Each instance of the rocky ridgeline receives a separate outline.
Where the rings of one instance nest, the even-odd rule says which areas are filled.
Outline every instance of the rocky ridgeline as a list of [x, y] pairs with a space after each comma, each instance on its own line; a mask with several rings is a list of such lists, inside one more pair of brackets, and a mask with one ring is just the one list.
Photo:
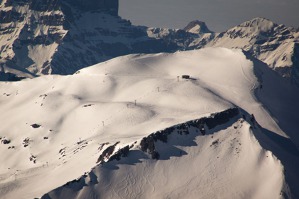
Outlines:
[[[141, 140], [138, 148], [142, 151], [149, 154], [152, 159], [159, 159], [160, 156], [158, 151], [156, 150], [155, 143], [160, 140], [162, 143], [167, 143], [169, 135], [176, 132], [180, 135], [187, 135], [190, 133], [191, 127], [198, 129], [201, 134], [204, 135], [207, 133], [205, 128], [212, 129], [220, 125], [224, 124], [228, 122], [233, 118], [241, 114], [238, 108], [232, 108], [218, 113], [213, 114], [209, 117], [205, 117], [200, 119], [189, 121], [185, 123], [179, 124], [151, 134], [149, 136], [145, 137]], [[126, 157], [130, 154], [130, 150], [134, 146], [126, 146], [122, 148], [115, 152], [115, 147], [120, 143], [118, 142], [113, 145], [108, 146], [102, 153], [99, 157], [97, 163], [102, 164], [106, 162], [110, 162], [115, 160], [119, 161], [122, 157]]]
[[283, 77], [290, 79], [299, 85], [299, 31], [294, 28], [285, 26], [281, 24], [277, 24], [265, 18], [254, 18], [254, 19], [247, 21], [224, 32], [218, 33], [214, 33], [208, 29], [204, 22], [196, 21], [191, 22], [184, 30], [160, 29], [153, 28], [149, 29], [149, 35], [154, 38], [164, 39], [165, 41], [174, 42], [180, 45], [183, 49], [187, 50], [198, 49], [206, 47], [217, 47], [238, 48], [244, 50], [252, 56], [267, 64], [271, 68], [281, 75]]
[[134, 53], [149, 53], [172, 52], [179, 50], [188, 50], [209, 47], [216, 47], [239, 48], [249, 53], [254, 57], [264, 62], [282, 76], [290, 79], [299, 84], [299, 33], [297, 29], [276, 24], [265, 18], [256, 18], [245, 22], [222, 33], [215, 33], [209, 30], [205, 23], [197, 20], [191, 22], [183, 29], [151, 28], [134, 26], [128, 21], [118, 16], [119, 0], [113, 0], [28, 0], [3, 0], [0, 6], [0, 81], [11, 80], [18, 80], [22, 77], [31, 77], [44, 74], [71, 74], [82, 68], [119, 56]]
[[200, 119], [189, 121], [185, 123], [174, 126], [161, 131], [159, 131], [148, 136], [143, 138], [140, 143], [140, 147], [142, 151], [150, 154], [152, 159], [159, 159], [159, 153], [156, 149], [155, 144], [158, 140], [164, 143], [167, 143], [168, 137], [172, 133], [176, 132], [181, 135], [188, 135], [190, 132], [190, 128], [193, 127], [197, 129], [201, 132], [202, 136], [206, 134], [205, 125], [208, 129], [212, 129], [219, 125], [220, 125], [224, 124], [228, 122], [234, 117], [238, 116], [240, 113], [238, 108], [233, 108], [222, 112], [213, 114], [209, 117], [205, 117]]
[[[156, 149], [155, 145], [159, 141], [163, 143], [167, 143], [169, 135], [176, 133], [181, 136], [185, 136], [189, 134], [192, 127], [198, 130], [195, 132], [199, 132], [203, 135], [206, 135], [206, 130], [215, 128], [220, 125], [223, 125], [227, 123], [232, 119], [238, 116], [241, 117], [241, 111], [237, 108], [232, 108], [222, 112], [216, 113], [209, 116], [179, 124], [151, 134], [148, 136], [143, 138], [140, 143], [137, 147], [145, 154], [149, 154], [152, 159], [159, 160], [159, 153]], [[116, 143], [106, 147], [102, 152], [97, 162], [100, 166], [106, 164], [115, 164], [123, 158], [130, 158], [130, 149], [136, 150], [137, 148], [133, 146], [138, 143], [136, 142], [130, 146], [126, 146], [116, 151], [116, 146], [120, 143], [116, 141]], [[98, 183], [98, 179], [93, 170], [74, 180], [69, 182], [62, 186], [63, 188], [70, 189], [80, 190], [84, 187], [93, 184], [93, 185]], [[41, 199], [47, 199], [51, 198], [49, 194], [45, 194]], [[105, 143], [100, 146], [101, 151], [104, 145], [105, 147], [109, 143]]]

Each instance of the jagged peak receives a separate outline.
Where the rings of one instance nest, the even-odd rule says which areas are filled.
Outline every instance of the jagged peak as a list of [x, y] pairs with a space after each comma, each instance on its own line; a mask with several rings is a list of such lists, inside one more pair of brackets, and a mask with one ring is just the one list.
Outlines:
[[193, 20], [195, 21], [191, 21], [183, 30], [187, 31], [188, 32], [197, 34], [204, 33], [209, 33], [213, 32], [209, 30], [205, 22], [197, 20]]
[[275, 23], [268, 19], [260, 17], [257, 17], [250, 20], [244, 22], [228, 30], [227, 33], [231, 35], [231, 38], [239, 37], [243, 38], [244, 37], [256, 37], [259, 35], [265, 35], [274, 34], [272, 33], [278, 30], [276, 30], [279, 25]]
[[250, 20], [246, 21], [239, 25], [240, 27], [244, 27], [259, 28], [267, 29], [272, 28], [275, 26], [277, 26], [277, 24], [276, 24], [272, 21], [268, 19], [261, 17], [257, 17], [255, 18], [254, 18]]

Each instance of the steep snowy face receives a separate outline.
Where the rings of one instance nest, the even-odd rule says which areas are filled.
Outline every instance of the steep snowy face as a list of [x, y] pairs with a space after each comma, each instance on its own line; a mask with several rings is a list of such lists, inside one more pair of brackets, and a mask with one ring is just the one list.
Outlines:
[[298, 63], [293, 59], [299, 55], [296, 52], [296, 45], [299, 41], [298, 33], [292, 28], [287, 27], [283, 25], [276, 24], [269, 20], [262, 18], [255, 18], [255, 19], [245, 22], [240, 25], [228, 30], [224, 33], [220, 34], [210, 42], [207, 46], [221, 46], [233, 48], [240, 48], [248, 52], [258, 59], [262, 61], [267, 64], [271, 68], [278, 72], [282, 76], [290, 79], [298, 84], [299, 83], [298, 72]]
[[298, 51], [299, 35], [298, 31], [293, 28], [282, 25], [279, 25], [267, 19], [261, 18], [255, 18], [221, 33], [215, 33], [207, 32], [204, 35], [202, 29], [206, 29], [204, 23], [195, 21], [190, 23], [184, 30], [186, 32], [179, 34], [173, 34], [178, 32], [178, 30], [160, 29], [155, 29], [155, 31], [149, 31], [149, 35], [156, 38], [162, 38], [170, 43], [172, 42], [179, 43], [182, 49], [193, 49], [211, 46], [216, 47], [239, 48], [250, 53], [254, 57], [267, 64], [271, 68], [277, 72], [282, 76], [289, 79], [299, 85], [299, 76]]
[[276, 24], [269, 20], [262, 18], [255, 18], [229, 30], [223, 34], [221, 34], [212, 41], [208, 46], [222, 46], [234, 48], [241, 48], [244, 50], [250, 52], [254, 56], [260, 60], [268, 64], [270, 68], [272, 68], [284, 77], [290, 78], [298, 82], [298, 76], [295, 71], [297, 70], [298, 66], [293, 60], [293, 56], [297, 57], [295, 46], [299, 39], [294, 29], [281, 25]]
[[259, 41], [263, 39], [267, 39], [274, 31], [274, 27], [278, 25], [275, 24], [271, 21], [267, 19], [261, 18], [255, 18], [253, 19], [245, 22], [233, 28], [228, 30], [226, 33], [232, 38], [236, 38], [241, 37], [239, 38], [244, 38], [244, 37], [252, 39], [252, 38], [257, 40], [250, 41], [254, 43], [254, 42]]

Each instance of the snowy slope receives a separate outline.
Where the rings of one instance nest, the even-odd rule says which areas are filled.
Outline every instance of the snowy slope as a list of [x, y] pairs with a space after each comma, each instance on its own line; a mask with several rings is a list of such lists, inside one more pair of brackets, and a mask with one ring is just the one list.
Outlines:
[[[261, 18], [255, 18], [251, 20], [243, 23], [238, 26], [232, 28], [225, 32], [225, 34], [215, 38], [208, 46], [217, 46], [233, 48], [240, 48], [246, 51], [250, 52], [258, 59], [268, 64], [270, 68], [272, 68], [276, 70], [286, 77], [291, 77], [291, 68], [294, 64], [292, 58], [295, 53], [295, 45], [298, 41], [298, 37], [294, 36], [296, 32], [294, 30], [283, 25], [279, 25], [267, 19]], [[281, 68], [286, 70], [283, 72]], [[289, 69], [288, 73], [285, 72]]]
[[[264, 196], [279, 198], [280, 190], [286, 192], [288, 185], [293, 195], [298, 196], [295, 188], [298, 183], [296, 168], [299, 164], [297, 149], [293, 142], [299, 147], [296, 131], [298, 106], [294, 106], [298, 100], [298, 88], [291, 86], [274, 73], [264, 73], [267, 67], [251, 61], [239, 50], [231, 50], [223, 48], [209, 48], [205, 49], [167, 54], [141, 54], [124, 56], [83, 69], [71, 76], [44, 76], [12, 83], [4, 82], [0, 83], [0, 120], [4, 121], [0, 127], [1, 142], [0, 147], [1, 156], [0, 175], [0, 198], [26, 198], [39, 197], [53, 189], [75, 179], [95, 166], [99, 157], [107, 147], [115, 144], [116, 149], [135, 143], [152, 133], [178, 124], [238, 106], [247, 114], [253, 113], [257, 121], [262, 126], [254, 130], [249, 130], [249, 120], [236, 130], [233, 126], [241, 126], [240, 121], [233, 120], [234, 124], [218, 130], [213, 130], [214, 136], [223, 141], [223, 150], [207, 147], [215, 140], [208, 136], [195, 139], [199, 147], [185, 147], [181, 149], [192, 154], [160, 162], [145, 160], [136, 168], [138, 172], [131, 175], [137, 175], [136, 180], [140, 181], [139, 171], [148, 163], [150, 169], [147, 174], [155, 176], [164, 169], [178, 161], [176, 169], [185, 168], [185, 161], [191, 161], [195, 166], [198, 161], [206, 162], [198, 168], [204, 171], [205, 165], [215, 165], [211, 171], [214, 177], [209, 179], [209, 173], [203, 174], [204, 181], [193, 181], [190, 177], [196, 171], [192, 168], [184, 180], [185, 185], [190, 179], [191, 187], [215, 182], [215, 178], [221, 180], [214, 187], [222, 191], [231, 189], [223, 183], [230, 173], [223, 173], [221, 165], [214, 161], [216, 156], [222, 154], [220, 158], [226, 161], [222, 164], [230, 171], [243, 167], [243, 156], [238, 156], [228, 153], [231, 140], [237, 138], [245, 148], [239, 153], [251, 157], [243, 177], [249, 177], [253, 170], [257, 171], [257, 177], [249, 179], [248, 184], [240, 185], [241, 193], [229, 192], [227, 196], [237, 197], [241, 194], [252, 194], [256, 198]], [[279, 98], [279, 102], [271, 101], [271, 97], [282, 95], [275, 89], [284, 90], [289, 99]], [[232, 186], [237, 186], [238, 180], [242, 172], [238, 171], [231, 179]], [[261, 191], [255, 183], [261, 180], [270, 186]], [[116, 173], [112, 171], [106, 174], [115, 182], [118, 178], [113, 174], [123, 176], [123, 172]], [[285, 114], [292, 113], [293, 119], [289, 120], [279, 113], [285, 109]], [[129, 164], [120, 168], [135, 171]], [[169, 184], [168, 191], [175, 189], [175, 184]], [[182, 79], [180, 75], [190, 75], [191, 79]], [[265, 170], [277, 173], [272, 178]], [[171, 180], [177, 180], [182, 174], [178, 173]], [[104, 171], [96, 168], [98, 177]], [[291, 149], [281, 145], [282, 139]], [[215, 192], [206, 190], [206, 197]], [[98, 190], [90, 193], [101, 194], [103, 190]], [[101, 179], [105, 183], [109, 183], [110, 178]], [[198, 158], [193, 154], [204, 151]], [[259, 135], [259, 144], [255, 141]], [[263, 148], [272, 151], [266, 153]], [[171, 171], [166, 174], [170, 177]], [[156, 183], [154, 187], [161, 186]], [[285, 173], [282, 168], [287, 168]], [[283, 128], [277, 125], [283, 124]]]
[[[89, 173], [81, 178], [65, 185], [60, 188], [49, 193], [41, 198], [147, 198], [259, 198], [280, 198], [282, 193], [284, 179], [282, 166], [272, 153], [262, 149], [252, 133], [253, 128], [238, 113], [238, 109], [226, 111], [218, 114], [222, 116], [227, 115], [234, 116], [223, 123], [212, 117], [210, 121], [214, 121], [219, 124], [216, 128], [203, 127], [206, 129], [203, 134], [201, 132], [202, 128], [194, 124], [207, 120], [203, 118], [196, 122], [193, 121], [171, 128], [167, 131], [161, 132], [165, 136], [156, 136], [155, 149], [159, 155], [159, 160], [153, 160], [146, 153], [150, 151], [143, 153], [144, 144], [139, 147], [133, 147], [120, 161], [112, 160], [96, 167]], [[146, 139], [150, 143], [150, 136]], [[145, 137], [140, 143], [144, 143]]]

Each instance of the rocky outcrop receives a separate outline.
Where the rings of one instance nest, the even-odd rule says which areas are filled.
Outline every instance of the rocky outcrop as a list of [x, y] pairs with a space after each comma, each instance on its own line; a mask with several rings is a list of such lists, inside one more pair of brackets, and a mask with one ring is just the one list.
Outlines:
[[[190, 121], [170, 127], [160, 131], [153, 133], [148, 136], [143, 138], [140, 142], [140, 144], [131, 151], [131, 146], [126, 146], [122, 148], [115, 152], [115, 147], [118, 143], [111, 145], [104, 149], [99, 159], [97, 167], [112, 168], [116, 168], [110, 166], [117, 164], [120, 160], [125, 158], [130, 159], [134, 154], [130, 156], [131, 152], [136, 154], [137, 149], [146, 155], [150, 155], [150, 159], [151, 158], [158, 161], [160, 157], [159, 150], [163, 150], [162, 148], [156, 147], [158, 141], [166, 145], [168, 141], [169, 136], [175, 134], [181, 136], [185, 136], [189, 135], [189, 132], [196, 130], [195, 136], [199, 136], [202, 128], [206, 128], [211, 129], [217, 127], [215, 126], [223, 125], [237, 117], [241, 119], [241, 114], [239, 108], [233, 108], [217, 113], [213, 114], [209, 117], [206, 117], [195, 120]], [[74, 180], [69, 182], [62, 186], [42, 196], [42, 199], [47, 199], [52, 197], [56, 198], [60, 198], [61, 196], [53, 194], [53, 192], [63, 189], [63, 190], [67, 190], [69, 194], [74, 194], [71, 190], [75, 190], [80, 191], [85, 187], [91, 185], [97, 185], [100, 181], [99, 177], [95, 174], [96, 169], [94, 168], [89, 172]], [[75, 197], [75, 195], [68, 195], [71, 198]], [[128, 164], [131, 165], [130, 160]], [[171, 146], [174, 143], [170, 143]], [[122, 164], [126, 164], [123, 161]]]
[[[149, 154], [152, 159], [156, 159], [158, 160], [160, 156], [159, 152], [156, 148], [156, 143], [159, 141], [163, 143], [167, 143], [169, 135], [176, 133], [180, 135], [188, 135], [193, 127], [196, 129], [203, 135], [207, 134], [206, 133], [206, 129], [212, 129], [220, 125], [226, 124], [232, 119], [237, 116], [241, 114], [238, 108], [232, 108], [222, 112], [211, 114], [211, 117], [205, 117], [198, 119], [179, 124], [151, 134], [148, 136], [141, 139], [139, 146], [140, 150], [145, 153]], [[98, 159], [97, 163], [103, 164], [106, 162], [110, 162], [115, 160], [118, 161], [122, 158], [128, 156], [130, 151], [130, 146], [128, 145], [122, 148], [115, 152], [115, 146], [120, 143], [118, 142], [113, 145], [108, 146], [102, 153]]]
[[109, 161], [109, 159], [114, 152], [116, 146], [117, 144], [118, 146], [119, 142], [114, 143], [116, 144], [107, 147], [102, 153], [99, 157], [97, 161], [97, 163], [101, 163], [107, 160], [108, 159]]

